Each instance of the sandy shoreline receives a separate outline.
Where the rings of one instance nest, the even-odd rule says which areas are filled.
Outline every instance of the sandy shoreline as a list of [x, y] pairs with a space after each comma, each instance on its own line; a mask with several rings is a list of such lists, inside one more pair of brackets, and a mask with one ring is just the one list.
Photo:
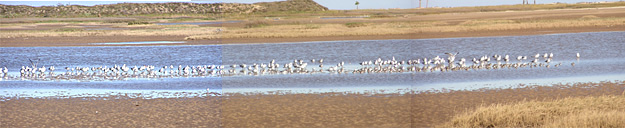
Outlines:
[[[184, 40], [184, 36], [100, 36], [78, 37], [36, 37], [14, 38], [4, 39], [0, 40], [0, 47], [46, 47], [69, 46], [97, 46], [90, 43], [121, 42], [157, 41], [186, 41], [186, 43], [158, 44], [156, 45], [204, 45], [227, 44], [239, 44], [262, 43], [300, 42], [315, 41], [357, 40], [376, 40], [399, 39], [420, 39], [443, 38], [476, 37], [507, 36], [541, 35], [546, 34], [569, 33], [592, 32], [621, 31], [625, 31], [625, 26], [619, 26], [601, 27], [597, 27], [577, 27], [567, 28], [545, 29], [508, 30], [500, 31], [487, 31], [465, 32], [441, 32], [419, 33], [412, 34], [390, 35], [353, 36], [336, 36], [314, 37], [290, 38], [249, 38], [227, 39], [205, 40]], [[155, 45], [153, 44], [128, 44], [124, 45], [105, 45], [108, 46], [144, 46]]]
[[13, 98], [0, 104], [2, 117], [0, 127], [67, 127], [72, 126], [93, 127], [97, 126], [118, 127], [131, 126], [154, 127], [431, 127], [448, 121], [453, 115], [474, 109], [480, 106], [501, 103], [513, 103], [521, 101], [548, 101], [570, 97], [578, 97], [612, 95], [624, 95], [625, 81], [615, 81], [614, 82], [582, 83], [548, 86], [533, 86], [521, 85], [517, 88], [485, 89], [470, 91], [458, 91], [444, 90], [423, 92], [403, 95], [393, 94], [374, 95], [366, 94], [350, 94], [346, 95], [333, 93], [314, 94], [258, 95], [231, 95], [227, 97], [166, 98], [156, 99], [135, 99], [121, 96], [117, 99], [103, 100], [92, 100], [81, 98], [59, 99], [19, 99]]

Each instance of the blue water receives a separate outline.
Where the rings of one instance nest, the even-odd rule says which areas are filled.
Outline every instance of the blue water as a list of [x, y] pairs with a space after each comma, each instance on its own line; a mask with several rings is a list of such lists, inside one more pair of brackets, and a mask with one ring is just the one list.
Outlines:
[[[491, 56], [495, 54], [511, 56], [511, 63], [518, 63], [515, 56], [527, 56], [532, 59], [535, 54], [554, 53], [551, 67], [490, 69], [446, 72], [435, 71], [429, 72], [381, 73], [363, 74], [325, 72], [321, 73], [245, 75], [241, 73], [212, 77], [199, 76], [138, 79], [127, 79], [116, 81], [66, 81], [6, 80], [0, 81], [0, 95], [11, 96], [24, 90], [56, 91], [89, 92], [95, 93], [116, 90], [122, 92], [153, 91], [157, 92], [178, 91], [202, 92], [209, 88], [213, 91], [228, 92], [265, 92], [275, 90], [290, 90], [303, 93], [337, 91], [396, 90], [400, 89], [417, 90], [448, 88], [462, 89], [480, 87], [500, 87], [514, 85], [521, 83], [545, 85], [570, 82], [592, 82], [618, 80], [624, 80], [625, 76], [625, 37], [625, 32], [595, 32], [591, 33], [578, 33], [520, 36], [426, 39], [388, 40], [333, 41], [266, 44], [213, 45], [195, 46], [109, 46], [87, 47], [10, 47], [0, 48], [0, 67], [7, 67], [10, 71], [9, 75], [18, 76], [20, 67], [30, 65], [29, 58], [41, 66], [56, 66], [59, 73], [65, 72], [64, 67], [82, 66], [83, 67], [124, 65], [130, 66], [153, 65], [157, 67], [173, 65], [191, 66], [204, 65], [224, 65], [228, 71], [230, 65], [268, 63], [272, 60], [281, 65], [302, 59], [309, 64], [308, 69], [318, 68], [319, 63], [311, 63], [310, 59], [324, 59], [324, 70], [343, 61], [347, 70], [352, 70], [360, 67], [360, 62], [378, 59], [388, 60], [394, 57], [399, 60], [430, 58], [438, 56], [446, 58], [445, 52], [459, 52], [455, 59], [466, 58], [469, 66], [472, 59], [486, 55]], [[39, 93], [21, 92], [25, 96], [35, 96]], [[575, 56], [576, 52], [582, 55], [578, 60]], [[554, 64], [561, 64], [558, 68]]]

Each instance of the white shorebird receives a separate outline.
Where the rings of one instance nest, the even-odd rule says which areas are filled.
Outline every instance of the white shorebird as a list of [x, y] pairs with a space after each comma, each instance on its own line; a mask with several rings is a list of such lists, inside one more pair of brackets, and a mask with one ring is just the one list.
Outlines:
[[7, 72], [8, 74], [8, 70], [5, 66], [2, 70], [2, 73], [6, 74]]
[[[108, 69], [106, 65], [98, 67], [79, 67], [72, 68], [66, 67], [67, 72], [61, 75], [70, 75], [68, 76], [61, 76], [71, 79], [105, 79], [116, 78], [133, 77], [137, 78], [142, 77], [149, 78], [160, 77], [178, 77], [184, 75], [189, 77], [215, 75], [225, 75], [229, 76], [236, 75], [250, 75], [300, 73], [322, 73], [325, 71], [329, 71], [333, 73], [346, 73], [350, 71], [353, 73], [374, 73], [391, 72], [424, 71], [454, 71], [474, 69], [495, 69], [507, 67], [521, 68], [524, 67], [541, 67], [548, 66], [552, 59], [552, 55], [547, 53], [543, 63], [539, 62], [541, 54], [535, 54], [528, 56], [518, 56], [519, 63], [509, 64], [510, 59], [510, 55], [503, 56], [498, 54], [478, 56], [473, 59], [473, 66], [464, 58], [460, 58], [459, 62], [455, 62], [455, 57], [460, 53], [444, 53], [449, 56], [445, 59], [438, 56], [431, 58], [426, 57], [422, 59], [408, 60], [400, 60], [393, 57], [384, 60], [380, 58], [360, 62], [361, 69], [349, 69], [353, 67], [344, 67], [345, 61], [340, 61], [335, 65], [326, 66], [327, 70], [323, 68], [322, 59], [308, 59], [312, 67], [307, 67], [308, 63], [303, 62], [307, 59], [295, 59], [290, 63], [285, 64], [284, 69], [272, 59], [269, 64], [262, 63], [246, 65], [242, 64], [225, 65], [233, 69], [223, 69], [224, 65], [205, 65], [186, 66], [178, 65], [179, 70], [175, 70], [173, 65], [167, 66], [157, 69], [152, 65], [134, 66], [132, 69], [141, 74], [123, 74], [128, 67], [115, 65]], [[22, 66], [22, 70], [20, 70], [22, 77], [27, 79], [40, 77], [42, 76], [35, 76], [37, 72], [45, 71], [45, 66], [36, 68]], [[48, 70], [52, 76], [54, 70], [54, 66], [49, 66]], [[82, 75], [91, 75], [86, 73], [94, 73], [94, 75], [89, 77], [74, 77]], [[5, 68], [0, 68], [0, 73], [7, 72]], [[234, 70], [240, 67], [243, 69], [239, 73]], [[497, 63], [490, 63], [491, 56]], [[531, 62], [523, 62], [530, 57], [535, 57], [530, 59]], [[561, 63], [555, 62], [560, 64], [552, 65], [556, 67], [561, 66]], [[507, 62], [505, 64], [500, 63], [501, 59]], [[123, 71], [121, 76], [118, 71]], [[579, 57], [579, 53], [576, 53], [576, 57]], [[312, 71], [305, 68], [312, 68]], [[572, 67], [576, 64], [571, 63]], [[320, 63], [317, 65], [312, 63]], [[166, 72], [170, 72], [168, 76]], [[91, 68], [91, 70], [85, 70]]]
[[38, 69], [40, 71], [38, 72], [44, 73], [46, 70], [45, 66], [41, 66], [43, 67]]
[[444, 54], [448, 55], [448, 61], [449, 63], [453, 63], [454, 59], [455, 61], [455, 57], [458, 53], [459, 55], [459, 52], [455, 53], [456, 54], [452, 53], [446, 53]]
[[505, 55], [504, 60], [504, 61], [508, 62], [509, 60], [509, 55]]
[[539, 59], [538, 61], [538, 58], [536, 58], [531, 62], [534, 63], [538, 63]]
[[538, 53], [533, 57], [535, 58], [539, 58], [540, 56], [540, 54]]
[[164, 74], [167, 66], [166, 66], [162, 68], [157, 72], [163, 73]]

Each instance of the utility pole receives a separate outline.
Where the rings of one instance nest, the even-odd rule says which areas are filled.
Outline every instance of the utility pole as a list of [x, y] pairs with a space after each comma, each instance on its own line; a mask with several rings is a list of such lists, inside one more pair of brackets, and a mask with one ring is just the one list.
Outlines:
[[422, 8], [422, 5], [421, 7], [422, 0], [419, 0], [419, 8]]

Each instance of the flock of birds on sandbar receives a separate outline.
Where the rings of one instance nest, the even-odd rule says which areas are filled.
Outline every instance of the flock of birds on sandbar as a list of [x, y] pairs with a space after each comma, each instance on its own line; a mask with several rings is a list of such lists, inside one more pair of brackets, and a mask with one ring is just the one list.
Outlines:
[[[404, 60], [397, 60], [393, 57], [387, 60], [380, 58], [374, 60], [364, 61], [360, 62], [358, 68], [345, 68], [345, 62], [339, 62], [336, 64], [324, 65], [324, 59], [312, 59], [308, 61], [297, 59], [283, 65], [279, 64], [274, 60], [264, 63], [221, 65], [199, 65], [195, 66], [171, 65], [162, 66], [145, 65], [139, 66], [115, 65], [111, 67], [104, 66], [90, 67], [65, 67], [62, 69], [58, 69], [54, 66], [43, 66], [39, 67], [31, 61], [31, 66], [22, 66], [18, 75], [9, 75], [9, 70], [5, 67], [0, 69], [2, 76], [0, 80], [18, 80], [51, 81], [71, 80], [82, 81], [107, 81], [137, 79], [154, 79], [167, 78], [190, 77], [213, 77], [274, 75], [327, 73], [334, 74], [361, 74], [384, 73], [429, 72], [438, 72], [480, 70], [531, 68], [541, 67], [548, 68], [561, 66], [562, 62], [552, 64], [554, 53], [535, 54], [529, 61], [527, 60], [533, 56], [524, 56], [496, 55], [490, 56], [486, 55], [471, 59], [469, 63], [466, 58], [461, 58], [456, 62], [456, 57], [459, 53], [444, 53], [448, 56], [445, 59], [439, 56], [428, 58]], [[579, 60], [581, 54], [577, 53], [575, 56]], [[569, 64], [575, 67], [575, 61]]]

